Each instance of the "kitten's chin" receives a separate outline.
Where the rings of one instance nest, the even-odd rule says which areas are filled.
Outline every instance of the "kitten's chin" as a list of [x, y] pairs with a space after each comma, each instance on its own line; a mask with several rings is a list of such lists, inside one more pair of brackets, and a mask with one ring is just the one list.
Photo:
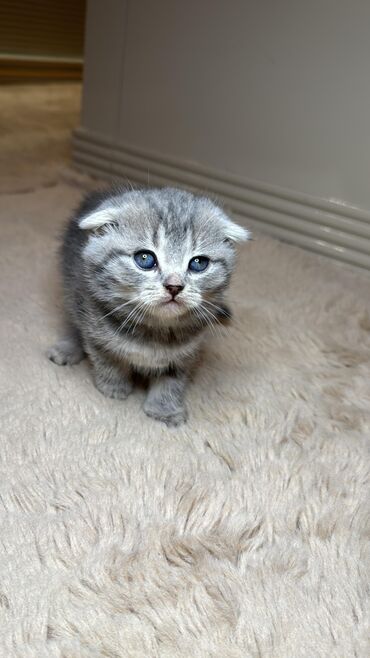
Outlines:
[[184, 316], [190, 311], [183, 303], [181, 303], [174, 301], [162, 303], [156, 307], [155, 314], [156, 318], [164, 322], [171, 322], [171, 320], [175, 320]]

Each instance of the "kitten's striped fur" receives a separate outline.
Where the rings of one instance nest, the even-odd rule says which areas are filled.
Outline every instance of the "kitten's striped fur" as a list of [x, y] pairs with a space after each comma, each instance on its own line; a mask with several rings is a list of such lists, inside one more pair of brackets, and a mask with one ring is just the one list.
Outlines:
[[[144, 408], [147, 414], [174, 426], [185, 420], [184, 392], [189, 373], [194, 364], [207, 328], [230, 317], [230, 313], [224, 301], [224, 295], [229, 283], [235, 260], [233, 242], [248, 238], [248, 232], [234, 223], [210, 199], [172, 188], [145, 190], [126, 190], [118, 188], [91, 194], [85, 199], [67, 227], [62, 246], [62, 268], [68, 328], [66, 336], [49, 351], [49, 358], [58, 364], [77, 363], [86, 353], [92, 362], [96, 386], [107, 396], [125, 398], [132, 389], [131, 377], [135, 370], [149, 379], [149, 390]], [[140, 269], [134, 259], [135, 253], [146, 250], [156, 255], [157, 265], [149, 271]], [[188, 269], [190, 260], [197, 256], [206, 256], [210, 263], [204, 272], [193, 272]], [[173, 301], [171, 287], [179, 292]]]

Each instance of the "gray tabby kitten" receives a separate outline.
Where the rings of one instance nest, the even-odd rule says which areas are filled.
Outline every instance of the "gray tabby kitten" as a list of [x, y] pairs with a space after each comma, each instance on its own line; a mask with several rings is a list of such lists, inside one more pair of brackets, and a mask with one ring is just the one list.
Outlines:
[[186, 385], [209, 326], [231, 316], [222, 298], [229, 283], [235, 260], [234, 242], [247, 239], [248, 231], [232, 222], [223, 211], [207, 198], [197, 197], [187, 192], [172, 188], [130, 191], [117, 189], [92, 194], [85, 199], [67, 228], [62, 247], [62, 267], [66, 310], [68, 318], [66, 336], [48, 351], [48, 356], [56, 365], [76, 364], [87, 354], [92, 364], [96, 387], [106, 396], [123, 399], [132, 391], [132, 377], [136, 372], [147, 377], [149, 386], [144, 408], [146, 414], [169, 425], [178, 425], [186, 420], [184, 397]]

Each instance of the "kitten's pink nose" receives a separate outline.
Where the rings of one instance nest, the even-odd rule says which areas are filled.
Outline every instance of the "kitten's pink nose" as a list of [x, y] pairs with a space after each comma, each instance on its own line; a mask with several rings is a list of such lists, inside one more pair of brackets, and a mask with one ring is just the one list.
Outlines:
[[184, 286], [182, 285], [176, 285], [169, 284], [165, 285], [165, 287], [170, 293], [174, 299], [184, 288]]

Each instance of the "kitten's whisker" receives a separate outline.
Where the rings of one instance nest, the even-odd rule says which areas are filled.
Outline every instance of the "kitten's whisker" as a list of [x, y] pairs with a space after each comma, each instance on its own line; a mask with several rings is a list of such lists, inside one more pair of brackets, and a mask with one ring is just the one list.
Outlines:
[[[203, 303], [211, 305], [212, 307], [216, 309], [216, 312], [220, 312], [223, 319], [230, 319], [230, 315], [225, 314], [225, 308], [224, 308], [206, 300], [203, 300]], [[216, 315], [209, 310], [209, 309], [205, 308], [204, 310], [205, 310], [212, 315], [215, 320], [216, 323], [221, 327], [221, 326], [225, 328], [225, 326], [222, 321], [221, 318]]]
[[[225, 316], [225, 309], [226, 311], [225, 306], [220, 306], [211, 302], [208, 300], [205, 299], [201, 302], [204, 304], [210, 305], [210, 306], [218, 311], [223, 315], [221, 316]], [[217, 318], [218, 321], [221, 321], [219, 320], [221, 319]]]
[[198, 312], [203, 321], [210, 329], [213, 334], [215, 335], [213, 325], [206, 313], [206, 309], [205, 309], [200, 306], [197, 309]]
[[222, 337], [222, 334], [220, 330], [221, 325], [222, 326], [220, 321], [210, 310], [206, 308], [201, 306], [202, 311], [206, 320], [207, 320], [209, 325], [212, 330], [214, 330], [215, 335], [217, 335], [217, 331], [219, 332], [218, 335]]
[[193, 309], [194, 317], [195, 315], [195, 320], [196, 320], [199, 327], [201, 327], [203, 326], [203, 322], [200, 315], [199, 314], [197, 310], [198, 309]]
[[138, 312], [132, 328], [131, 330], [132, 332], [133, 333], [138, 325], [138, 324], [142, 322], [148, 310], [151, 305], [150, 302], [146, 302], [142, 300], [141, 299], [141, 303], [139, 306]]
[[139, 323], [141, 323], [145, 316], [147, 311], [147, 304], [146, 302], [142, 302], [142, 303], [139, 310], [137, 318], [131, 330], [133, 334], [135, 330]]
[[223, 311], [223, 308], [220, 306], [215, 304], [207, 299], [203, 299], [202, 302], [204, 304], [208, 304], [215, 308], [216, 310]]
[[121, 332], [123, 328], [127, 325], [130, 320], [135, 317], [137, 312], [141, 305], [140, 303], [139, 303], [135, 305], [135, 306], [125, 319], [121, 325], [118, 328], [114, 334], [115, 335], [116, 335]]
[[208, 319], [203, 312], [201, 307], [197, 307], [194, 311], [196, 314], [196, 315], [200, 321], [200, 324], [204, 326], [204, 322], [205, 323], [207, 327], [209, 325], [209, 321]]
[[135, 297], [117, 306], [110, 311], [104, 315], [100, 317], [101, 320], [106, 318], [107, 317], [120, 310], [126, 306], [133, 303], [139, 299], [139, 297]]
[[143, 302], [141, 302], [137, 305], [136, 310], [136, 311], [134, 315], [131, 320], [132, 320], [133, 325], [132, 323], [131, 331], [133, 331], [135, 328], [142, 314], [143, 308]]

